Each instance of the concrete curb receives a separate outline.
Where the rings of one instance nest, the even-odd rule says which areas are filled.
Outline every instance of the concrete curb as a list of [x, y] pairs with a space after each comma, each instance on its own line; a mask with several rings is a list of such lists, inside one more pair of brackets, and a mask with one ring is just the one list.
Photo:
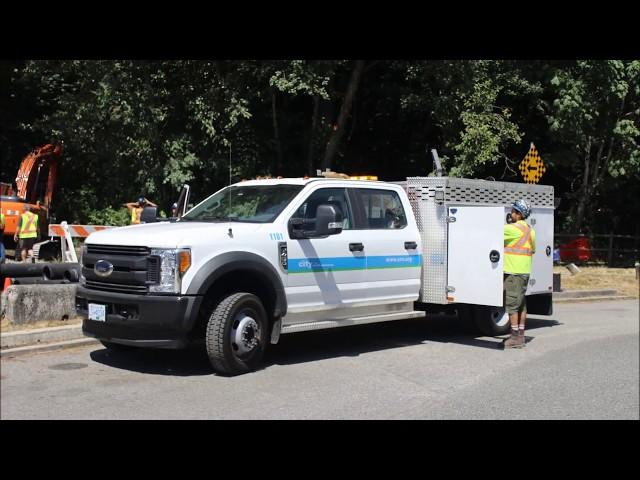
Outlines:
[[558, 299], [570, 299], [590, 297], [594, 297], [617, 296], [617, 290], [613, 289], [603, 289], [601, 290], [570, 290], [558, 292], [553, 292], [553, 298], [555, 302]]
[[45, 352], [62, 349], [84, 346], [86, 345], [99, 344], [98, 340], [91, 338], [82, 338], [80, 339], [72, 340], [61, 342], [20, 347], [0, 350], [0, 357], [13, 357], [31, 353]]
[[613, 296], [601, 296], [585, 297], [565, 298], [553, 299], [554, 303], [568, 303], [575, 302], [606, 301], [623, 300], [627, 300], [638, 299], [638, 297], [622, 295], [617, 295]]
[[0, 350], [8, 349], [32, 345], [55, 342], [60, 342], [84, 338], [82, 331], [82, 324], [71, 325], [59, 327], [53, 327], [29, 330], [23, 330], [12, 332], [2, 333], [0, 336]]

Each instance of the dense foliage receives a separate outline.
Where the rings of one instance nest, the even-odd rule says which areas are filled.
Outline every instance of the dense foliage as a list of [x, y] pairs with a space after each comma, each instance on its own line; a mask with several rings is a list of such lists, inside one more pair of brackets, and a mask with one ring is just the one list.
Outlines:
[[637, 217], [640, 213], [640, 61], [510, 61], [504, 60], [442, 61], [304, 60], [282, 61], [55, 61], [1, 62], [0, 67], [0, 148], [2, 181], [13, 181], [20, 160], [31, 148], [49, 142], [64, 142], [64, 155], [54, 209], [58, 221], [123, 224], [128, 218], [122, 204], [145, 194], [167, 212], [184, 182], [191, 184], [196, 202], [235, 179], [267, 175], [300, 176], [326, 168], [356, 174], [375, 174], [385, 180], [398, 180], [411, 175], [428, 175], [434, 170], [428, 149], [437, 148], [449, 175], [521, 181], [517, 166], [534, 141], [548, 169], [541, 183], [554, 185], [560, 202], [556, 226], [565, 231], [640, 233]]

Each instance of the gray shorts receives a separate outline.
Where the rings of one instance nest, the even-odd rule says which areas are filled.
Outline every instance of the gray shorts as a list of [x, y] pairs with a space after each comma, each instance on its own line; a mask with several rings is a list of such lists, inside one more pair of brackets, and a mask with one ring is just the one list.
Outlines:
[[505, 302], [505, 306], [507, 313], [511, 314], [515, 313], [526, 312], [526, 303], [525, 294], [529, 278], [529, 275], [521, 275], [505, 274], [504, 280]]
[[19, 239], [19, 249], [22, 250], [32, 250], [34, 245], [35, 244], [37, 239], [34, 237], [30, 238], [25, 238]]

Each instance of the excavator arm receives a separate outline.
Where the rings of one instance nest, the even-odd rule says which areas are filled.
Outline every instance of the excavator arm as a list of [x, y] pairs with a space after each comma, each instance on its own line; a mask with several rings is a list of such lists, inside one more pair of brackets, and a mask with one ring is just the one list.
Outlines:
[[39, 200], [37, 188], [39, 182], [39, 178], [44, 172], [48, 170], [48, 176], [45, 191], [42, 198], [44, 206], [48, 208], [50, 207], [57, 176], [58, 162], [62, 152], [62, 146], [58, 144], [48, 144], [35, 149], [26, 156], [21, 163], [16, 179], [17, 193], [18, 198], [28, 203], [35, 204]]

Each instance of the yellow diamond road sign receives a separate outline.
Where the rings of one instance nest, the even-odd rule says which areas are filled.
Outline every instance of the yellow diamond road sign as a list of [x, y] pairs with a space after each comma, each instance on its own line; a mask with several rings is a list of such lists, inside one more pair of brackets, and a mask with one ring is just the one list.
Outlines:
[[533, 143], [531, 143], [530, 149], [520, 164], [519, 169], [526, 183], [538, 183], [540, 179], [545, 172], [546, 168], [540, 156]]

